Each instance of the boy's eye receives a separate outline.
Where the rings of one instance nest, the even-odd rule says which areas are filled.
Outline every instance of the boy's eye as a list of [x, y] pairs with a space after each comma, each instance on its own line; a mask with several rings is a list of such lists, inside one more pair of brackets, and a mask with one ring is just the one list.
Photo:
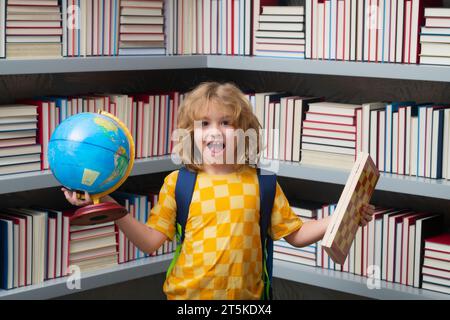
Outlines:
[[226, 120], [223, 120], [222, 123], [222, 125], [226, 126], [230, 125], [230, 121]]
[[208, 121], [204, 120], [203, 119], [201, 124], [203, 128], [204, 127], [208, 125], [210, 123]]

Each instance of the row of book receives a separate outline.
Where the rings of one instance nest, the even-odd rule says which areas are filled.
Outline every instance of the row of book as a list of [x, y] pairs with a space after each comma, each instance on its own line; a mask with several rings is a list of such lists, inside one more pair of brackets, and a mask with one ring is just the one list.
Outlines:
[[[450, 109], [448, 105], [437, 105], [432, 103], [418, 104], [411, 102], [376, 102], [360, 104], [348, 104], [323, 101], [323, 98], [294, 96], [287, 93], [252, 93], [247, 96], [258, 119], [262, 125], [265, 148], [262, 154], [264, 158], [298, 162], [309, 165], [324, 166], [341, 169], [350, 169], [359, 151], [368, 152], [380, 171], [391, 173], [438, 179], [450, 179]], [[41, 99], [19, 101], [22, 104], [2, 106], [0, 110], [0, 174], [4, 174], [49, 169], [46, 151], [51, 135], [59, 123], [72, 115], [82, 112], [96, 112], [101, 109], [111, 113], [121, 119], [129, 129], [135, 142], [137, 159], [170, 154], [174, 144], [172, 133], [176, 127], [178, 107], [185, 96], [177, 91], [159, 94], [115, 95], [98, 94], [76, 97], [45, 97]]]
[[[414, 212], [407, 209], [392, 209], [376, 208], [373, 219], [364, 227], [360, 226], [358, 230], [345, 263], [341, 265], [334, 262], [322, 247], [321, 241], [314, 245], [303, 248], [297, 248], [292, 246], [283, 239], [275, 241], [274, 256], [277, 259], [339, 271], [346, 272], [365, 277], [377, 277], [381, 280], [442, 292], [449, 293], [450, 269], [450, 235], [443, 230], [443, 216], [439, 214], [423, 213]], [[323, 205], [312, 202], [305, 202], [292, 209], [305, 223], [312, 220], [324, 218], [333, 214], [337, 205]]]
[[450, 65], [450, 8], [425, 8], [425, 25], [421, 28], [420, 39], [421, 50], [420, 59], [420, 64], [431, 64]]
[[397, 102], [373, 102], [361, 104], [348, 104], [324, 101], [319, 97], [301, 97], [279, 92], [255, 93], [255, 112], [264, 129], [264, 136], [266, 147], [263, 154], [265, 158], [289, 161], [300, 161], [305, 164], [345, 169], [351, 168], [358, 152], [363, 151], [369, 153], [380, 171], [391, 173], [438, 179], [450, 179], [450, 106], [431, 103], [417, 104], [413, 101]]
[[27, 100], [20, 101], [21, 104], [0, 106], [0, 174], [6, 174], [49, 169], [47, 150], [51, 135], [59, 124], [70, 116], [83, 112], [97, 112], [101, 110], [107, 111], [120, 119], [129, 129], [135, 143], [136, 151], [136, 158], [167, 155], [171, 152], [173, 145], [171, 134], [175, 127], [178, 108], [183, 95], [178, 92], [172, 92], [161, 94], [141, 94], [133, 96], [123, 95], [103, 94], [75, 97], [45, 97], [41, 99]]
[[[13, 209], [1, 209], [0, 214], [0, 289], [10, 289], [40, 283], [48, 280], [66, 276], [74, 271], [73, 266], [78, 267], [81, 272], [89, 272], [104, 269], [109, 267], [149, 256], [140, 250], [128, 240], [120, 229], [112, 222], [88, 226], [76, 226], [70, 225], [70, 217], [74, 214], [74, 209], [60, 211], [51, 209], [35, 208], [15, 208]], [[145, 224], [151, 209], [155, 204], [158, 198], [157, 194], [138, 195], [125, 193], [118, 193], [115, 197], [123, 203], [135, 219]], [[167, 240], [152, 256], [170, 253], [175, 250], [176, 245], [174, 241]]]
[[44, 1], [24, 0], [9, 0], [0, 2], [0, 57], [17, 58], [33, 58], [131, 55], [200, 54], [243, 55], [382, 62], [437, 64], [449, 64], [449, 46], [450, 9], [442, 7], [442, 0], [393, 0], [380, 2], [373, 0], [306, 0], [304, 6], [277, 6], [277, 0], [99, 0], [48, 0]]
[[280, 57], [299, 58], [304, 60], [305, 56], [304, 6], [262, 6], [262, 13], [259, 15], [258, 28], [255, 33], [255, 41], [254, 56]]
[[[428, 24], [421, 30], [424, 15], [429, 9], [433, 11], [438, 20], [444, 21], [449, 9], [435, 7], [442, 7], [442, 0], [427, 0], [423, 1], [409, 0], [374, 1], [370, 0], [361, 1], [353, 0], [328, 0], [324, 1], [312, 0], [307, 0], [305, 4], [306, 18], [306, 58], [319, 59], [403, 63], [418, 63], [420, 51], [419, 34], [434, 35], [439, 24]], [[423, 59], [420, 63], [433, 63], [433, 59]], [[421, 54], [429, 55], [428, 50]], [[439, 52], [433, 56], [443, 55]]]
[[250, 55], [252, 43], [252, 9], [253, 1], [237, 0], [168, 0], [166, 10], [167, 50], [167, 54], [211, 54], [234, 55]]

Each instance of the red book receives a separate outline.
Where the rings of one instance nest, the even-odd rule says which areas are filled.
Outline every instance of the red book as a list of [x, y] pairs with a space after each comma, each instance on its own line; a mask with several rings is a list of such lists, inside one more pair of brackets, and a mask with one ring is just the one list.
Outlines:
[[426, 249], [443, 252], [448, 253], [450, 253], [450, 233], [445, 233], [443, 234], [425, 239], [425, 249]]

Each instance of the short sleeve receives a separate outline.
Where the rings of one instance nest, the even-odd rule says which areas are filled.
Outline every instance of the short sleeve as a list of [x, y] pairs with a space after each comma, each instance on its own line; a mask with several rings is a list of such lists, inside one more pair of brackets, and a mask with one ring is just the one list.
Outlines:
[[178, 175], [178, 170], [171, 173], [165, 177], [163, 185], [160, 190], [157, 204], [151, 209], [150, 215], [146, 224], [148, 226], [163, 233], [172, 240], [175, 235], [175, 231], [176, 211], [177, 209], [175, 197], [175, 188]]
[[290, 234], [295, 231], [299, 230], [303, 224], [302, 220], [295, 214], [290, 206], [288, 201], [281, 188], [277, 182], [274, 204], [272, 209], [271, 224], [271, 236], [273, 240], [278, 240]]

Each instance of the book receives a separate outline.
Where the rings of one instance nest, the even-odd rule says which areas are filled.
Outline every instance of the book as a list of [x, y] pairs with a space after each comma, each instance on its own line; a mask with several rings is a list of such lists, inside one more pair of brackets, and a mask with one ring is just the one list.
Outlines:
[[330, 257], [337, 263], [343, 264], [345, 261], [354, 238], [360, 222], [361, 216], [360, 210], [364, 204], [368, 204], [370, 200], [379, 178], [379, 172], [368, 153], [360, 152], [342, 193], [335, 211], [322, 241], [322, 246]]

